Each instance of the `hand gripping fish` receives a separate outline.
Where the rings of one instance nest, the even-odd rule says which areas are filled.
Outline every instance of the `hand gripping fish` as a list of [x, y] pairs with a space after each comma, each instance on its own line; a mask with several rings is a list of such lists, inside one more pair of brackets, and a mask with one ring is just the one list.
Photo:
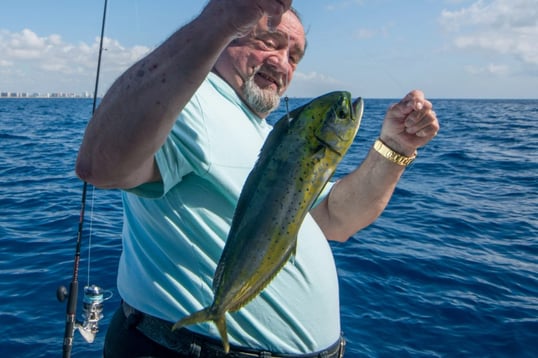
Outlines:
[[363, 102], [361, 98], [352, 103], [351, 93], [340, 91], [323, 95], [283, 116], [275, 125], [262, 148], [259, 157], [242, 190], [234, 214], [230, 231], [213, 280], [214, 301], [211, 305], [180, 320], [173, 326], [173, 330], [192, 324], [210, 321], [216, 323], [226, 354], [229, 350], [225, 313], [239, 310], [258, 295], [272, 280], [295, 252], [298, 232], [305, 216], [334, 172], [337, 166], [352, 143], [358, 130], [363, 112]]

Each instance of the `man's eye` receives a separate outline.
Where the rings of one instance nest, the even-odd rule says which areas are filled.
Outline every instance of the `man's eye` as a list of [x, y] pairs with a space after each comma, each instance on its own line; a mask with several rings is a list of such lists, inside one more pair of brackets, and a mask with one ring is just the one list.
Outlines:
[[294, 56], [289, 56], [289, 62], [296, 65], [297, 64], [299, 63], [300, 59], [298, 57]]
[[277, 48], [277, 44], [273, 41], [269, 40], [264, 40], [262, 41], [265, 46], [266, 47], [271, 49], [275, 49]]

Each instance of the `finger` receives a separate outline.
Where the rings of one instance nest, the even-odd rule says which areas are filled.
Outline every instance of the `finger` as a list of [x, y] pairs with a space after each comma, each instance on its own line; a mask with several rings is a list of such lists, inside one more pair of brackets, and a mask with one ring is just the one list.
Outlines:
[[410, 92], [402, 99], [401, 103], [405, 105], [407, 107], [413, 110], [418, 111], [422, 110], [425, 107], [426, 103], [425, 97], [423, 92], [419, 90], [414, 90]]
[[432, 103], [427, 100], [421, 100], [423, 101], [416, 102], [412, 105], [409, 105], [415, 108], [421, 108], [419, 109], [415, 109], [409, 113], [405, 121], [405, 125], [409, 127], [419, 124], [423, 119], [432, 113], [434, 113], [432, 110]]
[[281, 21], [281, 16], [269, 16], [267, 22], [268, 30], [272, 32], [276, 32], [277, 28]]
[[389, 111], [394, 113], [398, 117], [398, 113], [406, 117], [415, 111], [420, 111], [429, 104], [431, 109], [431, 105], [429, 102], [425, 101], [423, 92], [418, 90], [413, 90], [407, 94], [403, 99], [389, 107]]
[[419, 131], [415, 134], [418, 137], [424, 138], [427, 137], [432, 138], [436, 136], [438, 132], [438, 130], [433, 126], [429, 126]]
[[436, 135], [439, 129], [439, 124], [435, 113], [433, 110], [429, 110], [416, 122], [410, 125], [406, 124], [406, 132], [410, 134], [415, 134], [420, 137], [432, 136], [432, 137]]
[[265, 11], [268, 17], [268, 28], [271, 30], [275, 30], [278, 25], [280, 24], [283, 13], [287, 11], [291, 6], [291, 0], [273, 0], [268, 6]]

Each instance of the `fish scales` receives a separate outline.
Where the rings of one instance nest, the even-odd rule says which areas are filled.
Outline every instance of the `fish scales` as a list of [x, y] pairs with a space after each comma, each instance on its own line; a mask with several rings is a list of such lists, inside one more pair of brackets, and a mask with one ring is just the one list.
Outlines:
[[180, 320], [174, 325], [173, 329], [212, 320], [217, 326], [225, 352], [229, 351], [225, 314], [239, 310], [258, 295], [278, 273], [295, 252], [298, 231], [308, 211], [334, 172], [336, 167], [351, 144], [359, 127], [363, 109], [362, 98], [352, 103], [350, 92], [338, 91], [321, 96], [283, 116], [275, 125], [262, 148], [258, 159], [247, 179], [241, 192], [224, 249], [218, 264], [213, 281], [214, 300], [211, 305]]

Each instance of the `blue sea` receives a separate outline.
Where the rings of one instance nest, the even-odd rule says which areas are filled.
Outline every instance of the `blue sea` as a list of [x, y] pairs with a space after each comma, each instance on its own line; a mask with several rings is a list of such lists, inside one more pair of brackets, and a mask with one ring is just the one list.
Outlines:
[[[344, 244], [333, 245], [340, 281], [341, 311], [343, 330], [348, 341], [346, 357], [538, 357], [538, 100], [439, 100], [432, 100], [442, 126], [438, 136], [426, 147], [420, 150], [417, 161], [406, 170], [387, 209], [377, 221]], [[0, 99], [0, 347], [3, 357], [61, 357], [67, 305], [56, 300], [56, 288], [71, 282], [83, 184], [74, 175], [74, 162], [84, 129], [91, 115], [92, 101], [87, 99]], [[119, 192], [94, 189], [90, 185], [87, 198], [79, 277], [81, 287], [89, 282], [100, 286], [114, 294], [105, 304], [101, 330], [93, 344], [88, 344], [76, 332], [72, 357], [99, 357], [109, 319], [120, 303], [115, 287], [115, 273], [121, 248], [120, 236], [122, 216]], [[378, 134], [385, 111], [393, 99], [365, 99], [365, 111], [361, 128], [353, 146], [336, 173], [338, 178], [359, 164]], [[281, 109], [270, 117], [272, 122], [284, 113], [283, 103]], [[81, 320], [82, 295], [80, 291], [77, 317]], [[305, 99], [290, 99], [292, 109]]]

